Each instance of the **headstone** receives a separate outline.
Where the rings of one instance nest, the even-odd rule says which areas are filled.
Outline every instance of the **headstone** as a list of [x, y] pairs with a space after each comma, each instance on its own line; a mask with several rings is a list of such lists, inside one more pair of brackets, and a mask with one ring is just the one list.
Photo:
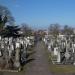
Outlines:
[[16, 48], [19, 48], [20, 47], [20, 43], [17, 42], [16, 44]]
[[51, 44], [49, 44], [48, 47], [49, 52], [51, 52]]
[[20, 66], [20, 61], [19, 63], [20, 56], [19, 58], [20, 54], [19, 56], [20, 49], [19, 46], [20, 48], [20, 43], [16, 42], [16, 50], [15, 59], [14, 66], [17, 68], [21, 67]]
[[12, 43], [11, 46], [11, 50], [14, 50], [14, 47]]
[[1, 41], [1, 37], [0, 35], [0, 39]]
[[57, 58], [57, 62], [60, 63], [61, 61], [60, 52], [58, 52]]
[[0, 50], [0, 58], [2, 56], [2, 52]]
[[58, 55], [58, 47], [55, 47], [54, 50], [54, 55]]
[[66, 59], [69, 59], [70, 57], [70, 56], [69, 52], [66, 52], [65, 55]]

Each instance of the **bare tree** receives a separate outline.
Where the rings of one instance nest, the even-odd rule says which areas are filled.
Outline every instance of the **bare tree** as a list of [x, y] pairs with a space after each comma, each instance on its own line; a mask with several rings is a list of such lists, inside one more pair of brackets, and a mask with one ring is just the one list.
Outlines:
[[3, 19], [1, 15], [0, 14], [0, 33], [4, 28], [6, 22], [7, 24], [7, 18], [6, 15]]
[[67, 39], [72, 38], [70, 36], [74, 34], [74, 29], [73, 28], [68, 26], [69, 25], [65, 25], [62, 31], [63, 34], [67, 36], [66, 37]]
[[65, 25], [62, 32], [64, 32], [62, 33], [66, 35], [70, 35], [74, 34], [73, 29], [74, 28], [67, 26], [69, 25]]
[[58, 34], [59, 36], [60, 29], [60, 25], [58, 24], [51, 24], [49, 28], [49, 33], [55, 37], [57, 37]]
[[32, 31], [31, 26], [30, 28], [27, 24], [23, 23], [21, 29], [22, 33], [23, 31], [23, 36], [31, 36], [32, 35]]
[[0, 34], [2, 34], [2, 30], [4, 30], [4, 29], [7, 24], [10, 25], [14, 25], [15, 20], [14, 19], [11, 14], [11, 13], [7, 7], [3, 6], [0, 5]]
[[7, 19], [7, 22], [11, 25], [13, 25], [15, 21], [11, 13], [7, 7], [0, 5], [0, 14], [2, 18], [3, 19], [6, 15]]

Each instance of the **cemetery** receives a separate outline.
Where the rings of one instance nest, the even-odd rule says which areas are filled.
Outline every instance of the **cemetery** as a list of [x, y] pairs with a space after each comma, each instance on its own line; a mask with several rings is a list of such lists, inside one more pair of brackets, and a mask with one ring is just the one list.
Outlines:
[[[4, 6], [0, 6], [0, 74], [1, 72], [6, 75], [10, 75], [11, 74], [10, 72], [13, 72], [13, 75], [21, 73], [19, 74], [23, 75], [53, 75], [53, 72], [70, 73], [74, 72], [75, 74], [75, 28], [69, 27], [68, 25], [62, 26], [61, 27], [58, 23], [54, 24], [51, 24], [48, 28], [44, 29], [31, 28], [31, 27], [27, 25], [29, 24], [23, 23], [19, 25], [16, 24], [15, 20], [9, 10]], [[37, 26], [38, 28], [38, 23]], [[6, 72], [4, 72], [5, 70]], [[20, 71], [22, 72], [19, 72]], [[8, 73], [9, 71], [9, 74]], [[7, 72], [7, 74], [6, 73]]]
[[[33, 42], [30, 42], [30, 39], [26, 38], [18, 37], [20, 38], [14, 38], [12, 37], [8, 38], [4, 38], [0, 37], [0, 69], [14, 69], [12, 70], [16, 69], [14, 70], [19, 69], [21, 68], [21, 64], [26, 62], [26, 55], [27, 53], [26, 54], [27, 48], [27, 47], [33, 45]], [[33, 38], [32, 41], [34, 40]]]
[[74, 35], [70, 35], [67, 39], [67, 36], [65, 35], [58, 35], [57, 38], [54, 38], [54, 37], [50, 35], [46, 35], [44, 39], [43, 40], [47, 46], [48, 49], [51, 55], [51, 59], [53, 64], [70, 64], [75, 65], [75, 42]]

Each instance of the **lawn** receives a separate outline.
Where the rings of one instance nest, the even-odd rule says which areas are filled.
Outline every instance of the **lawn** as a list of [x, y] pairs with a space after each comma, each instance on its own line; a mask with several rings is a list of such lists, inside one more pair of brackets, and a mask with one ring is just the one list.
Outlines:
[[75, 73], [75, 66], [71, 65], [60, 65], [50, 64], [50, 71], [54, 73]]

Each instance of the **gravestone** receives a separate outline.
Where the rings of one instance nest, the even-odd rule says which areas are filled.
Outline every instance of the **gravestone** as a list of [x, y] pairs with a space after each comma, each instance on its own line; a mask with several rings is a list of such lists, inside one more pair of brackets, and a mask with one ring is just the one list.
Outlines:
[[55, 47], [54, 50], [54, 55], [58, 55], [58, 47]]
[[59, 51], [57, 57], [57, 62], [60, 63], [61, 62], [61, 58], [60, 53]]
[[16, 42], [16, 48], [15, 59], [14, 66], [17, 68], [21, 67], [20, 66], [20, 60], [19, 62], [20, 57], [19, 52], [20, 54], [20, 43], [18, 42]]

